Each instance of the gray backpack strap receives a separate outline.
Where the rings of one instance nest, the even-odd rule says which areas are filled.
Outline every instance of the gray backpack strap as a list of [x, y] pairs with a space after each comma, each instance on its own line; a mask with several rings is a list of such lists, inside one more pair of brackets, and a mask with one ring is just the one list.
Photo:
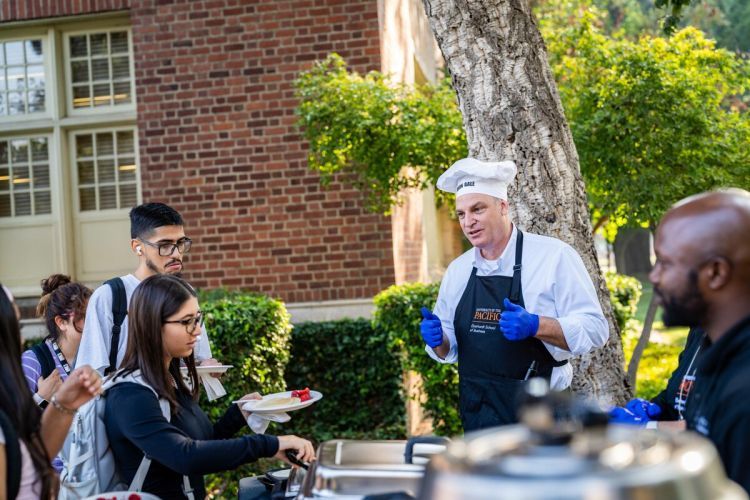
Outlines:
[[[140, 375], [140, 371], [125, 377], [120, 380], [120, 382], [131, 382], [139, 384], [149, 388], [157, 398], [164, 418], [169, 422], [171, 421], [171, 413], [168, 401], [162, 399], [158, 399], [158, 395], [151, 386], [144, 381]], [[152, 461], [144, 452], [144, 456], [129, 487], [129, 491], [141, 491], [150, 467]], [[195, 500], [192, 488], [188, 476], [183, 476], [183, 490], [188, 500]]]

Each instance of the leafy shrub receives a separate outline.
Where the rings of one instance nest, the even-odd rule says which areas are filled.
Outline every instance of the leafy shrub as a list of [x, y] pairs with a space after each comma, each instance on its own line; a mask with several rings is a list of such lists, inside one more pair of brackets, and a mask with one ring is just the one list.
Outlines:
[[462, 433], [458, 409], [458, 372], [455, 364], [440, 364], [431, 359], [424, 350], [424, 344], [419, 333], [419, 324], [421, 320], [420, 308], [424, 306], [432, 309], [436, 301], [439, 283], [427, 284], [412, 283], [390, 287], [377, 295], [374, 300], [376, 308], [373, 321], [375, 329], [386, 333], [392, 343], [390, 349], [393, 354], [401, 357], [404, 368], [418, 373], [422, 376], [423, 389], [428, 397], [422, 406], [426, 416], [432, 418], [436, 434], [450, 436]]
[[310, 408], [294, 412], [292, 421], [284, 427], [284, 433], [293, 433], [318, 441], [336, 438], [371, 439], [404, 439], [406, 432], [405, 405], [400, 357], [389, 350], [390, 343], [385, 332], [374, 329], [367, 319], [295, 324], [293, 331], [291, 359], [286, 371], [287, 388], [309, 388], [323, 392], [323, 399]]
[[[207, 294], [201, 294], [201, 309], [205, 315], [213, 356], [224, 364], [230, 364], [235, 367], [223, 375], [222, 382], [228, 394], [215, 402], [207, 402], [204, 392], [201, 397], [201, 406], [214, 422], [223, 414], [231, 402], [250, 392], [272, 393], [285, 390], [284, 373], [289, 357], [291, 330], [290, 317], [283, 303], [260, 294], [213, 292], [207, 300]], [[206, 491], [219, 491], [222, 497], [236, 497], [239, 479], [269, 468], [262, 464], [247, 464], [233, 471], [206, 476]]]
[[628, 320], [634, 318], [637, 310], [638, 303], [642, 293], [642, 285], [636, 278], [608, 271], [605, 275], [605, 280], [609, 291], [612, 304], [613, 312], [621, 332], [625, 330], [627, 326]]

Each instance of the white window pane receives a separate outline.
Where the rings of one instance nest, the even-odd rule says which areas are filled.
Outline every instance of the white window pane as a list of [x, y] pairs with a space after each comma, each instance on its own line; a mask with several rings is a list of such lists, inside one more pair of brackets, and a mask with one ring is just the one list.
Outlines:
[[78, 158], [85, 157], [93, 157], [93, 135], [89, 134], [80, 134], [76, 136], [76, 155]]
[[137, 190], [135, 184], [125, 184], [120, 186], [120, 208], [133, 207], [137, 204]]
[[70, 53], [71, 57], [86, 57], [88, 54], [88, 46], [87, 39], [86, 35], [79, 35], [70, 37]]
[[45, 107], [45, 92], [42, 88], [42, 90], [35, 90], [27, 92], [27, 97], [28, 109], [29, 113], [38, 112], [44, 111]]
[[107, 55], [108, 53], [107, 33], [97, 33], [95, 34], [91, 34], [89, 38], [91, 51], [91, 56], [100, 55]]
[[129, 49], [128, 44], [128, 34], [125, 30], [121, 32], [114, 32], [110, 33], [111, 49], [111, 54], [124, 53], [128, 53]]
[[112, 57], [112, 79], [124, 79], [129, 78], [130, 74], [129, 67], [129, 59], [126, 55], [126, 57]]
[[80, 209], [82, 211], [96, 211], [96, 192], [95, 188], [91, 187], [89, 188], [83, 188], [79, 189]]
[[25, 93], [13, 92], [8, 93], [8, 111], [10, 115], [25, 114]]
[[24, 139], [11, 140], [11, 160], [14, 165], [20, 163], [24, 163], [28, 162], [29, 156], [28, 145], [28, 141]]
[[31, 157], [32, 161], [46, 161], [48, 158], [48, 147], [47, 138], [43, 137], [39, 137], [37, 138], [33, 138], [30, 140], [31, 152]]
[[[6, 82], [5, 73], [4, 69], [0, 68], [0, 92], [5, 91], [6, 89]], [[2, 50], [0, 47], [0, 52], [1, 54]]]
[[0, 217], [12, 217], [11, 208], [10, 194], [4, 194], [0, 193]]
[[136, 180], [136, 171], [137, 169], [134, 158], [123, 157], [118, 159], [119, 165], [118, 170], [119, 180], [124, 182]]
[[27, 87], [30, 89], [43, 89], [45, 86], [45, 79], [44, 70], [43, 66], [39, 65], [27, 66]]
[[124, 82], [116, 82], [113, 84], [114, 90], [114, 94], [115, 104], [123, 104], [131, 102], [131, 85], [129, 81]]
[[89, 77], [89, 60], [83, 60], [81, 61], [72, 61], [71, 66], [72, 82], [75, 83], [88, 82], [90, 78]]
[[90, 88], [88, 84], [73, 87], [73, 104], [74, 108], [91, 107], [91, 99]]
[[31, 201], [31, 197], [30, 193], [26, 192], [17, 192], [14, 190], [13, 198], [14, 200], [14, 216], [32, 215]]
[[117, 208], [117, 198], [116, 186], [101, 186], [99, 194], [100, 198], [100, 210], [113, 209]]
[[6, 115], [8, 111], [7, 104], [7, 94], [0, 92], [0, 116], [2, 116]]
[[115, 164], [114, 160], [110, 159], [103, 160], [97, 160], [98, 180], [99, 183], [108, 182], [115, 182]]
[[94, 161], [80, 161], [77, 163], [78, 171], [78, 181], [79, 185], [95, 184]]
[[34, 215], [51, 214], [51, 196], [49, 191], [43, 191], [39, 192], [34, 192]]
[[22, 66], [18, 66], [16, 67], [8, 67], [7, 71], [8, 89], [11, 90], [18, 91], [25, 90], [26, 86], [26, 81], [25, 68]]
[[33, 188], [35, 189], [50, 188], [49, 177], [49, 165], [44, 164], [42, 165], [37, 165], [33, 166]]
[[134, 154], [134, 135], [132, 131], [119, 131], [116, 138], [117, 140], [117, 151], [118, 155], [130, 155]]
[[5, 45], [6, 65], [22, 65], [25, 63], [24, 58], [24, 45], [22, 41], [6, 42]]
[[93, 85], [94, 97], [93, 96], [95, 106], [103, 106], [112, 104], [111, 103], [110, 86], [108, 82], [107, 84], [101, 84]]
[[113, 140], [113, 134], [109, 132], [104, 133], [100, 133], [96, 134], [96, 151], [97, 157], [100, 157], [109, 155], [113, 155], [114, 151]]
[[31, 181], [30, 174], [28, 166], [19, 166], [17, 165], [13, 167], [13, 192], [25, 191], [29, 191], [31, 187]]
[[26, 64], [43, 63], [42, 44], [41, 40], [26, 40], [25, 42], [25, 46]]
[[98, 59], [93, 59], [91, 62], [91, 68], [92, 76], [94, 81], [107, 81], [110, 79], [109, 70], [109, 59], [105, 58], [100, 58]]

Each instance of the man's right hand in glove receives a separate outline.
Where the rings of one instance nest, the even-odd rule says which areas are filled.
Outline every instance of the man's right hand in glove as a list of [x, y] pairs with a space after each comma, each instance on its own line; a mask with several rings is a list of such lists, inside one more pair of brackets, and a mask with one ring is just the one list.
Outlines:
[[661, 414], [662, 410], [660, 406], [644, 399], [636, 398], [631, 400], [626, 404], [625, 408], [635, 415], [646, 421], [655, 419], [657, 417]]
[[426, 307], [422, 307], [421, 311], [423, 319], [420, 325], [421, 334], [425, 343], [433, 349], [439, 347], [443, 342], [443, 333], [440, 319], [428, 309]]

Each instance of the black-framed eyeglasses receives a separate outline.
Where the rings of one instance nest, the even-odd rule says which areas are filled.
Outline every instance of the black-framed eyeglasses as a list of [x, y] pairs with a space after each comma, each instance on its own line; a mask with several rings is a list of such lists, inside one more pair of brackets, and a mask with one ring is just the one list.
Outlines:
[[164, 257], [172, 255], [176, 249], [183, 255], [189, 252], [192, 244], [192, 240], [186, 237], [181, 239], [174, 243], [168, 242], [154, 243], [144, 240], [138, 240], [143, 243], [154, 248], [157, 248], [159, 255]]
[[162, 322], [165, 324], [173, 323], [176, 324], [182, 324], [185, 328], [187, 333], [191, 335], [195, 332], [196, 328], [203, 325], [204, 319], [202, 314], [199, 313], [195, 316], [178, 320], [166, 320]]

